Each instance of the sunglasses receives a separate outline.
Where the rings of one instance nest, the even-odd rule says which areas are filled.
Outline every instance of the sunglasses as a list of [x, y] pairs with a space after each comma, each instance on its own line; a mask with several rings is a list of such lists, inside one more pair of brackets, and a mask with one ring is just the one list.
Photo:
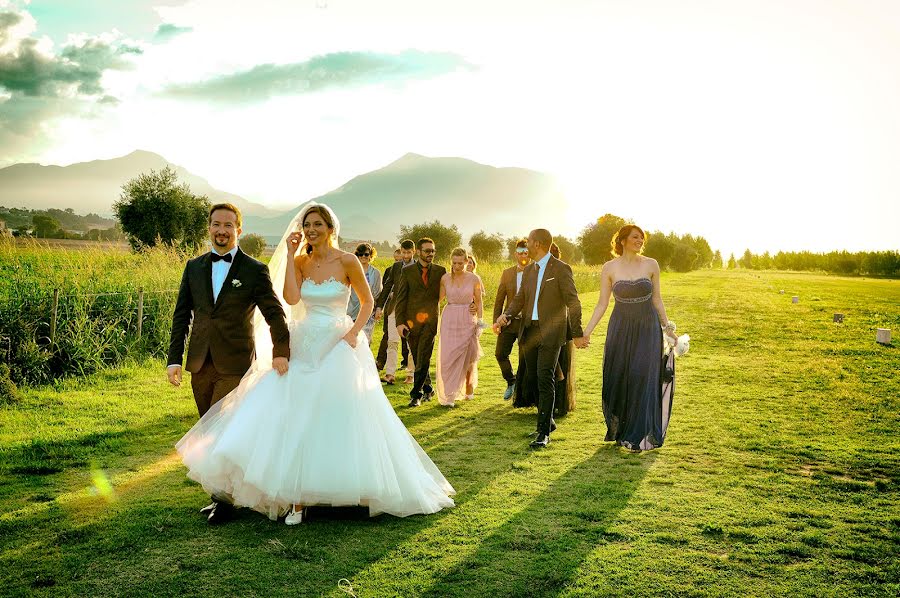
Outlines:
[[517, 248], [516, 251], [517, 254], [526, 254], [528, 253], [528, 249], [526, 248]]
[[436, 252], [436, 250], [434, 249], [424, 249], [423, 248], [422, 253], [428, 254], [432, 254]]
[[371, 257], [371, 253], [367, 252], [362, 252], [364, 253], [357, 253], [355, 254], [359, 257]]

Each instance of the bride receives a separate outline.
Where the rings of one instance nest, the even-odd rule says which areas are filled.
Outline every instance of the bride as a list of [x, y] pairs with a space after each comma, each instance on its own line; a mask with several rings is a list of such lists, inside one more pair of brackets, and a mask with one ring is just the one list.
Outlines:
[[[237, 389], [214, 405], [176, 445], [190, 476], [212, 495], [229, 495], [235, 505], [259, 510], [273, 520], [287, 512], [286, 524], [301, 523], [307, 505], [368, 506], [370, 516], [385, 512], [399, 517], [434, 512], [455, 505], [451, 497], [456, 492], [400, 421], [382, 390], [376, 366], [362, 330], [375, 303], [358, 258], [334, 246], [340, 224], [329, 207], [314, 202], [304, 206], [288, 228], [269, 265], [276, 290], [282, 285], [290, 335], [291, 357], [286, 375], [278, 376], [271, 366], [271, 340], [258, 313], [255, 327], [256, 360]], [[345, 314], [351, 287], [362, 300], [356, 324]]]

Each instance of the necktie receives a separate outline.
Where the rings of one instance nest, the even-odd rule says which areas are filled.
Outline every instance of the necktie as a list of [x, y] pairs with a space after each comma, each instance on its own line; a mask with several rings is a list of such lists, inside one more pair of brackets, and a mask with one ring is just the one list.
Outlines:
[[231, 253], [226, 254], [224, 255], [220, 255], [212, 251], [211, 258], [213, 263], [217, 262], [221, 260], [227, 262], [232, 262], [232, 257]]
[[422, 270], [422, 277], [423, 285], [427, 287], [428, 281], [428, 267], [423, 267]]

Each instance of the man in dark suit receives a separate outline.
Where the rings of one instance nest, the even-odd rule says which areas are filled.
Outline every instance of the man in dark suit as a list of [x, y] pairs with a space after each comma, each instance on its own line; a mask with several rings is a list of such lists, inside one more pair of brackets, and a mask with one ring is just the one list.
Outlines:
[[[396, 291], [399, 285], [400, 273], [403, 267], [412, 264], [415, 250], [415, 245], [412, 240], [406, 239], [400, 243], [400, 260], [391, 265], [385, 272], [382, 289], [375, 301], [375, 308], [374, 315], [376, 320], [384, 317], [384, 326], [381, 344], [384, 348], [384, 357], [380, 346], [376, 363], [385, 369], [384, 383], [391, 384], [395, 383], [395, 374], [397, 367], [397, 353], [398, 345], [402, 345], [406, 349], [408, 339], [402, 338], [398, 335], [394, 308], [396, 301]], [[409, 367], [406, 382], [411, 383], [413, 369]], [[407, 362], [409, 354], [404, 354], [403, 361]]]
[[527, 365], [530, 380], [536, 380], [539, 400], [538, 407], [537, 437], [531, 444], [532, 449], [547, 447], [554, 427], [552, 418], [556, 389], [555, 373], [561, 347], [567, 342], [567, 326], [571, 327], [571, 333], [575, 338], [575, 344], [580, 348], [587, 346], [583, 334], [581, 322], [581, 307], [570, 266], [549, 254], [553, 236], [545, 229], [535, 229], [528, 235], [528, 253], [534, 261], [525, 271], [520, 289], [511, 303], [497, 319], [496, 325], [507, 326], [515, 315], [522, 315], [520, 346]]
[[[290, 354], [289, 334], [283, 309], [273, 289], [267, 266], [242, 252], [237, 245], [241, 231], [241, 215], [239, 209], [230, 203], [212, 205], [208, 220], [212, 251], [188, 261], [184, 270], [173, 316], [167, 371], [169, 382], [177, 387], [181, 385], [184, 348], [189, 332], [190, 338], [186, 366], [191, 375], [191, 386], [200, 417], [219, 400], [236, 388], [253, 361], [255, 353], [252, 319], [255, 309], [259, 308], [270, 328], [273, 344], [273, 368], [281, 375], [287, 372]], [[207, 514], [209, 523], [217, 523], [228, 519], [233, 509], [227, 497], [213, 497], [213, 503], [200, 511]]]
[[[502, 313], [505, 306], [509, 306], [520, 288], [525, 269], [531, 262], [529, 257], [526, 239], [520, 239], [515, 245], [515, 255], [516, 265], [507, 269], [502, 272], [494, 304], [493, 321], [497, 320]], [[500, 367], [501, 373], [508, 385], [502, 398], [507, 401], [514, 396], [516, 385], [516, 375], [513, 371], [509, 357], [513, 346], [519, 335], [521, 324], [521, 316], [517, 314], [509, 325], [502, 327], [494, 325], [494, 331], [498, 334], [495, 352], [495, 356]]]
[[411, 353], [415, 366], [413, 386], [410, 392], [410, 407], [419, 406], [423, 400], [429, 400], [433, 394], [430, 375], [430, 362], [438, 327], [438, 307], [441, 277], [447, 272], [442, 266], [433, 263], [436, 250], [433, 240], [429, 238], [422, 238], [417, 241], [418, 260], [413, 264], [404, 267], [400, 273], [395, 306], [396, 328], [399, 335], [408, 337]]

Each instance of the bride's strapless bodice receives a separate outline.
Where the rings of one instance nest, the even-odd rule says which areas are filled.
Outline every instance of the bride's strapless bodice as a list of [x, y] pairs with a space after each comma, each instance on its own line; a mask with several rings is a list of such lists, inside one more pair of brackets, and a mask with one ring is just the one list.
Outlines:
[[341, 317], [345, 315], [350, 295], [350, 287], [332, 277], [320, 283], [316, 282], [310, 278], [306, 278], [301, 285], [301, 299], [307, 312], [307, 317]]
[[305, 314], [302, 318], [290, 322], [291, 361], [296, 362], [305, 368], [316, 368], [323, 356], [333, 349], [354, 323], [346, 313], [351, 288], [333, 277], [320, 283], [308, 278], [301, 283], [301, 299]]

